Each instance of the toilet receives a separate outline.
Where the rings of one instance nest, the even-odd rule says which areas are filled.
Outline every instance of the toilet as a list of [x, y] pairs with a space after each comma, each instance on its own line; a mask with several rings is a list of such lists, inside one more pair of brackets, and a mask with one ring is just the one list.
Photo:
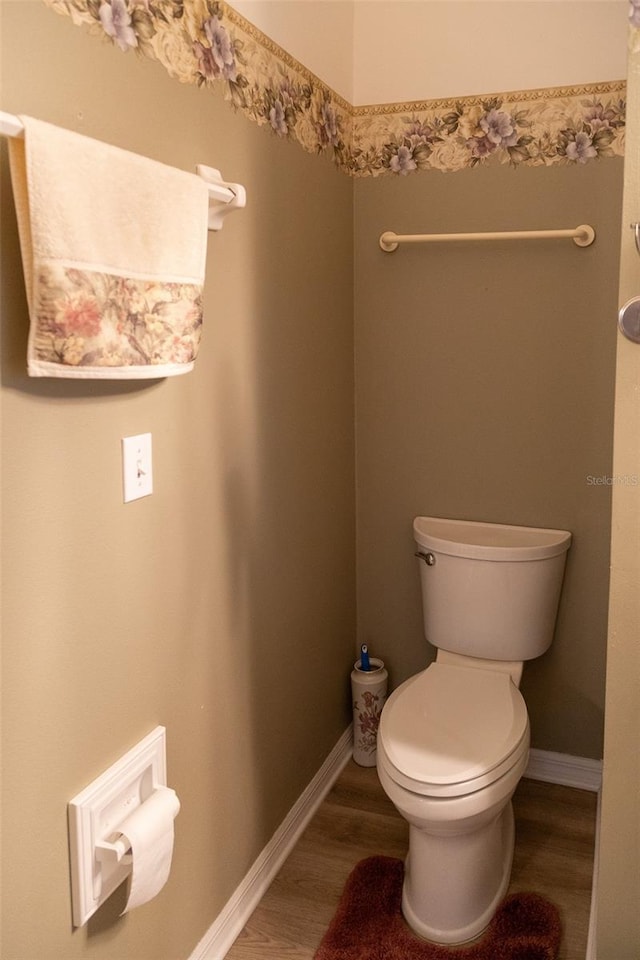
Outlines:
[[410, 828], [402, 896], [402, 911], [410, 927], [424, 939], [448, 945], [463, 943], [477, 937], [490, 922], [509, 885], [514, 846], [514, 822], [511, 798], [528, 762], [530, 730], [526, 706], [519, 689], [524, 661], [542, 655], [551, 645], [571, 534], [567, 531], [418, 516], [414, 522], [414, 537], [418, 547], [425, 637], [437, 650], [436, 660], [422, 672], [404, 682], [389, 696], [381, 715], [377, 744], [377, 769], [381, 785]]

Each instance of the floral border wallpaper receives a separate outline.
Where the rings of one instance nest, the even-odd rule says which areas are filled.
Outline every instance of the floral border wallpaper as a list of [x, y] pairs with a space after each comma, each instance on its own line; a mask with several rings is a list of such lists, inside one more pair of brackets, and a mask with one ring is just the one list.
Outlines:
[[622, 155], [624, 150], [625, 105], [625, 83], [619, 82], [561, 89], [535, 91], [401, 105], [390, 108], [355, 108], [349, 171], [356, 175], [375, 175], [388, 172], [404, 175], [417, 170], [434, 169], [447, 172], [473, 167], [495, 157], [499, 162], [512, 165], [582, 164], [599, 157]]
[[[42, 0], [48, 7], [91, 29], [123, 50], [158, 60], [175, 80], [200, 86], [224, 85], [224, 97], [256, 123], [269, 126], [275, 136], [293, 141], [309, 152], [330, 154], [341, 170], [353, 176], [403, 175], [430, 169], [451, 172], [491, 162], [515, 165], [584, 164], [597, 158], [624, 155], [625, 81], [573, 87], [378, 106], [353, 107], [222, 0]], [[631, 0], [629, 20], [632, 28], [640, 25], [640, 0]]]

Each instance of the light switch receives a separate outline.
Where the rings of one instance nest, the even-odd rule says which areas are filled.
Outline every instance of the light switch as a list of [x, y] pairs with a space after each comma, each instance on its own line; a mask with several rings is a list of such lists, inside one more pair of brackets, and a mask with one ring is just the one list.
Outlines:
[[153, 491], [152, 456], [152, 439], [150, 433], [139, 435], [122, 439], [123, 482], [124, 502], [129, 502], [135, 499], [151, 495]]

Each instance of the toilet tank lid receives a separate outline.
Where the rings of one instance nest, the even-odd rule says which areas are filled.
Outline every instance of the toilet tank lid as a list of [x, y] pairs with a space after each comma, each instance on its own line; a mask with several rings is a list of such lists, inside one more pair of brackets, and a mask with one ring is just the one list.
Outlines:
[[571, 542], [571, 533], [563, 530], [508, 525], [475, 521], [449, 519], [430, 517], [416, 517], [413, 525], [414, 537], [419, 546], [431, 551], [472, 559], [499, 561], [521, 561], [545, 559], [567, 552]]

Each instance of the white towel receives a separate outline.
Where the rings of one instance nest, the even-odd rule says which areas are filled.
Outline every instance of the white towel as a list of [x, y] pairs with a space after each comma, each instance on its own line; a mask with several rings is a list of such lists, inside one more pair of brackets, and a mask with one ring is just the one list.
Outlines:
[[184, 373], [192, 369], [200, 341], [207, 237], [208, 191], [205, 182], [197, 176], [29, 117], [20, 117], [25, 129], [24, 140], [10, 139], [10, 159], [30, 317], [27, 368], [31, 376], [87, 378], [154, 378]]

